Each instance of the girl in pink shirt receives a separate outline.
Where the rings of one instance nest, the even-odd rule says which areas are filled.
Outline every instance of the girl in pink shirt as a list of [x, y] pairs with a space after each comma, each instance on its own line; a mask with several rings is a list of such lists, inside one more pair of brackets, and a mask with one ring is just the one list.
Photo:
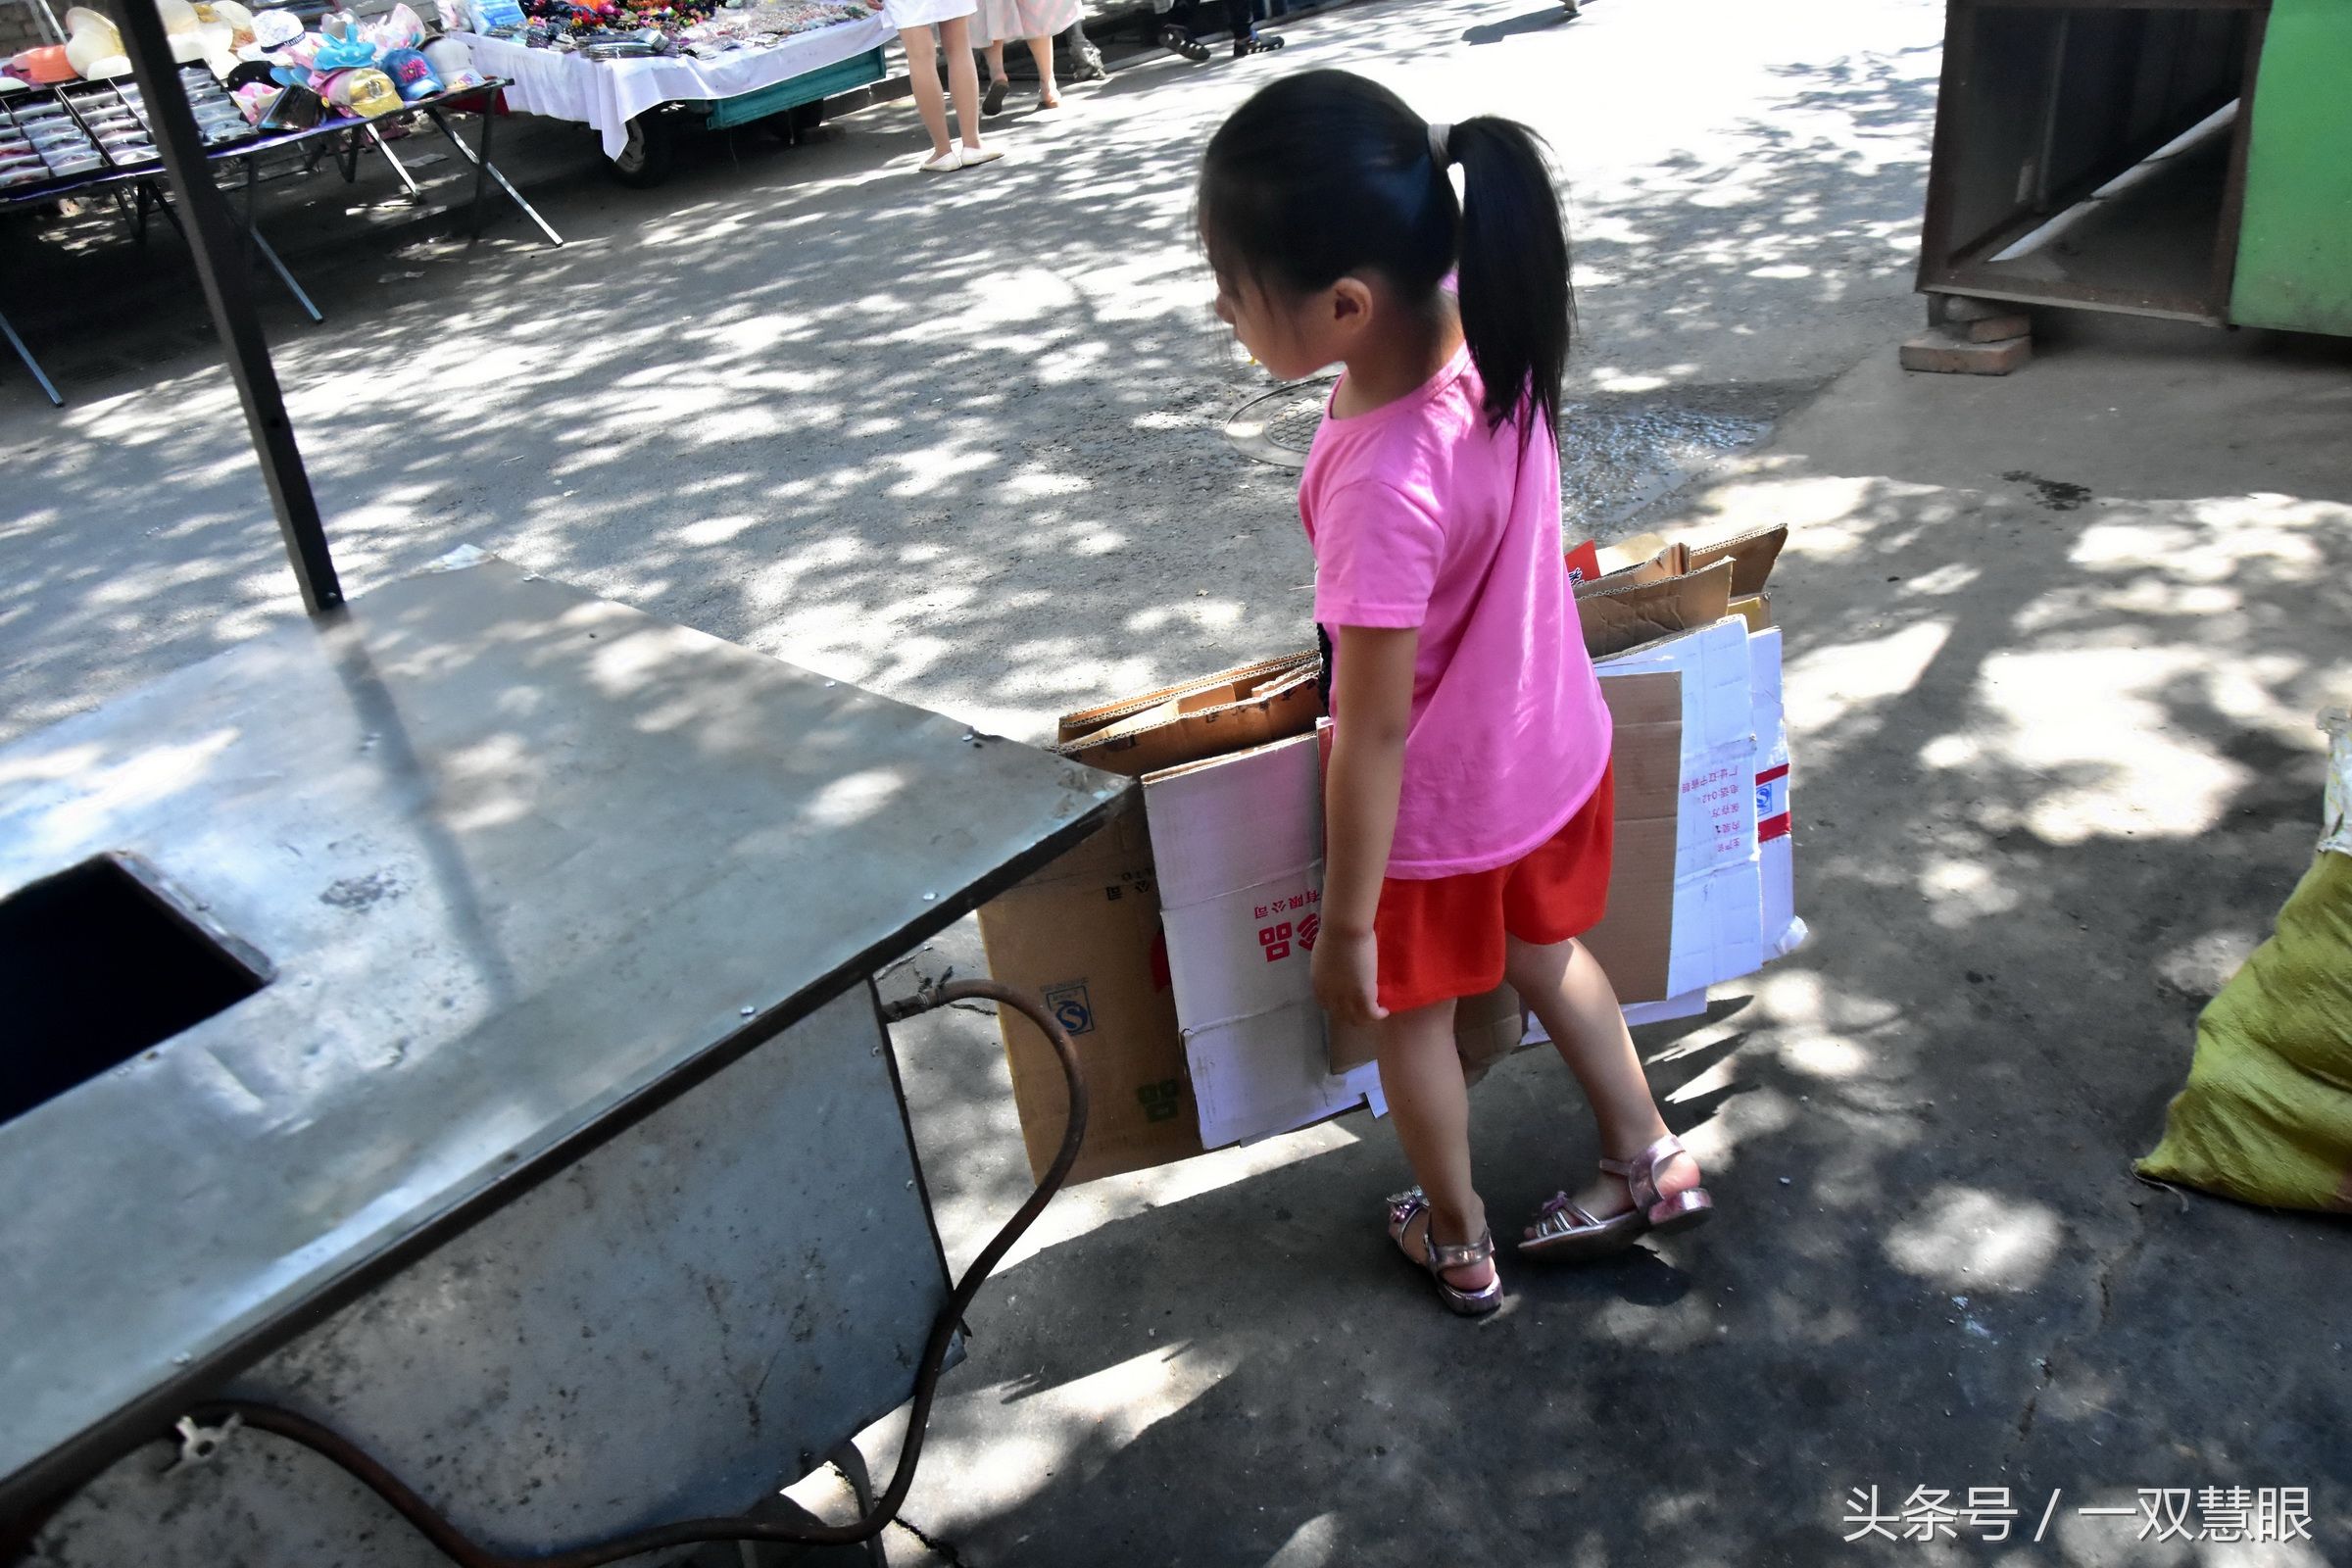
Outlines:
[[1555, 419], [1571, 325], [1568, 243], [1541, 142], [1522, 124], [1491, 117], [1430, 125], [1383, 86], [1328, 69], [1289, 76], [1254, 95], [1211, 139], [1200, 183], [1200, 229], [1218, 283], [1216, 310], [1257, 361], [1286, 381], [1345, 364], [1301, 478], [1300, 512], [1316, 557], [1316, 617], [1334, 646], [1323, 934], [1311, 959], [1316, 995], [1336, 1021], [1376, 1027], [1383, 1088], [1418, 1186], [1388, 1200], [1388, 1231], [1454, 1311], [1477, 1316], [1500, 1305], [1492, 1233], [1471, 1177], [1467, 1094], [1451, 1036], [1454, 1002], [1510, 982], [1543, 1022], [1593, 1106], [1604, 1151], [1599, 1180], [1544, 1205], [1519, 1250], [1555, 1258], [1594, 1258], [1708, 1217], [1700, 1170], [1659, 1117], [1607, 976], [1575, 938], [1600, 919], [1612, 839], [1609, 716], [1584, 648], [1562, 563]]

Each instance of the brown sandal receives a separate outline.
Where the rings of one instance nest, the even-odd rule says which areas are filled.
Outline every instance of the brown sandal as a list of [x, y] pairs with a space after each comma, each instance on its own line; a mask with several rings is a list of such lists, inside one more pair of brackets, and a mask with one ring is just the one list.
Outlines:
[[1542, 1206], [1533, 1236], [1517, 1244], [1521, 1252], [1561, 1261], [1591, 1260], [1626, 1250], [1643, 1234], [1670, 1234], [1702, 1224], [1712, 1213], [1712, 1199], [1700, 1186], [1667, 1197], [1660, 1194], [1656, 1179], [1660, 1166], [1689, 1152], [1670, 1134], [1627, 1160], [1600, 1159], [1599, 1169], [1626, 1179], [1635, 1207], [1604, 1220], [1591, 1214], [1562, 1192]]

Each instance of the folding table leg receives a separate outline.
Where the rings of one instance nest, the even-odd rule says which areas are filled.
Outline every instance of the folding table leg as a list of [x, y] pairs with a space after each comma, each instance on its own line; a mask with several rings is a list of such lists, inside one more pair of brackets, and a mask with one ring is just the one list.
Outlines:
[[126, 201], [122, 187], [119, 184], [107, 187], [106, 194], [136, 243], [143, 244], [145, 239], [145, 205], [144, 182], [139, 182], [131, 187], [136, 203], [136, 210]]
[[[315, 323], [322, 322], [323, 316], [272, 248], [259, 232], [257, 226], [245, 229], [245, 238], [277, 274], [284, 285]], [[156, 206], [185, 240], [186, 234], [180, 219], [170, 203], [159, 197]]]
[[273, 249], [256, 228], [249, 230], [248, 237], [251, 243], [279, 277], [284, 285], [315, 323], [322, 322], [323, 316]]
[[365, 126], [365, 133], [383, 156], [407, 190], [413, 204], [422, 204], [423, 194], [406, 167], [391, 147], [388, 140], [372, 122]]
[[428, 108], [424, 112], [453, 146], [475, 170], [476, 178], [471, 214], [475, 233], [478, 238], [485, 179], [494, 180], [505, 193], [541, 231], [552, 246], [561, 247], [564, 242], [542, 216], [524, 199], [489, 158], [493, 118], [486, 109], [477, 118], [481, 125], [482, 151], [478, 153], [466, 145], [445, 118], [439, 108]]
[[8, 342], [54, 407], [62, 407], [64, 401], [39, 365], [4, 315], [0, 315], [0, 335], [4, 335]]

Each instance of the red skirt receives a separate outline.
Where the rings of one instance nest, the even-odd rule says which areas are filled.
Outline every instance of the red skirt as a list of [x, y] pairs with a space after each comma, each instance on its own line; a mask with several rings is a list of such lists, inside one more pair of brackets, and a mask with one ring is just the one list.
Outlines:
[[1556, 946], [1592, 928], [1604, 915], [1613, 845], [1613, 772], [1606, 768], [1588, 802], [1551, 839], [1515, 863], [1486, 871], [1430, 879], [1385, 879], [1375, 919], [1379, 1003], [1393, 1014], [1449, 1000], [1482, 995], [1502, 984], [1506, 935], [1534, 946]]

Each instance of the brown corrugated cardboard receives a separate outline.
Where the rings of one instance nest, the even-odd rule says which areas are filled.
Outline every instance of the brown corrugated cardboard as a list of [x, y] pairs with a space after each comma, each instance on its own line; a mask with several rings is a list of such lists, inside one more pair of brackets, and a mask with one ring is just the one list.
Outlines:
[[1578, 595], [1575, 602], [1589, 655], [1596, 661], [1670, 635], [1713, 624], [1728, 614], [1736, 566], [1726, 559], [1708, 566], [1675, 577]]
[[1671, 541], [1657, 533], [1644, 533], [1598, 550], [1599, 576], [1583, 590], [1696, 571], [1727, 558], [1735, 564], [1732, 596], [1742, 599], [1762, 593], [1788, 534], [1786, 525], [1711, 537], [1704, 529]]
[[1786, 524], [1712, 540], [1696, 537], [1687, 539], [1690, 570], [1700, 570], [1719, 561], [1728, 560], [1735, 565], [1731, 592], [1736, 599], [1761, 595], [1788, 534]]
[[1576, 586], [1574, 592], [1577, 598], [1679, 577], [1692, 569], [1689, 546], [1679, 543], [1663, 544], [1648, 558], [1610, 571]]
[[[1456, 1049], [1468, 1081], [1475, 1084], [1493, 1065], [1518, 1048], [1525, 1032], [1522, 1005], [1516, 993], [1507, 984], [1482, 996], [1458, 1000], [1455, 1006], [1454, 1031]], [[1374, 1059], [1377, 1040], [1372, 1029], [1334, 1023], [1328, 1026], [1328, 1047], [1331, 1071], [1341, 1074]]]
[[1099, 769], [1134, 777], [1309, 733], [1323, 713], [1318, 682], [1320, 660], [1312, 655], [1272, 668], [1259, 664], [1163, 694], [1141, 710], [1117, 704], [1118, 716], [1054, 748], [1059, 754]]
[[[1090, 1100], [1089, 1128], [1070, 1181], [1075, 1183], [1177, 1160], [1201, 1152], [1197, 1111], [1177, 1022], [1160, 929], [1160, 908], [1143, 807], [1140, 798], [1100, 832], [1020, 886], [985, 906], [978, 913], [991, 975], [1004, 984], [1040, 994], [1074, 1039]], [[1001, 1009], [1001, 1026], [1032, 1173], [1041, 1175], [1059, 1148], [1067, 1102], [1063, 1075], [1053, 1050], [1033, 1024], [1013, 1009]]]
[[1239, 666], [1062, 715], [1057, 724], [1056, 745], [1066, 745], [1146, 710], [1215, 688], [1241, 687], [1259, 694], [1302, 669], [1319, 668], [1320, 656], [1311, 650]]
[[1522, 1003], [1517, 993], [1507, 985], [1479, 997], [1463, 999], [1456, 1004], [1455, 1042], [1467, 1083], [1475, 1085], [1499, 1061], [1520, 1048], [1526, 1032]]
[[1600, 923], [1581, 939], [1610, 978], [1621, 1004], [1660, 1001], [1668, 996], [1682, 757], [1682, 677], [1675, 672], [1605, 676], [1599, 684], [1610, 710], [1614, 731], [1612, 758], [1615, 822], [1607, 911]]
[[1734, 597], [1729, 607], [1731, 612], [1739, 614], [1746, 621], [1751, 632], [1767, 630], [1774, 627], [1771, 597], [1768, 592], [1743, 597]]

